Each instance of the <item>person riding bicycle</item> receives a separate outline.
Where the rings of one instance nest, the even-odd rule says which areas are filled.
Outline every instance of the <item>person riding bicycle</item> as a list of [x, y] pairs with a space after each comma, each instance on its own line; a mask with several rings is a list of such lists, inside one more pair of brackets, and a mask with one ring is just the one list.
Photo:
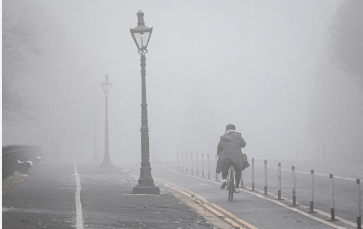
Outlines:
[[246, 144], [245, 140], [242, 138], [241, 133], [235, 131], [236, 127], [232, 124], [228, 124], [226, 127], [226, 130], [223, 136], [220, 137], [220, 141], [218, 145], [217, 150], [218, 159], [217, 163], [216, 174], [222, 172], [222, 177], [223, 181], [222, 182], [221, 189], [225, 188], [227, 183], [226, 179], [227, 177], [229, 168], [233, 165], [236, 173], [235, 177], [236, 187], [234, 191], [239, 194], [239, 186], [241, 178], [241, 171], [250, 166], [249, 165], [246, 155], [242, 154], [241, 148], [245, 148]]

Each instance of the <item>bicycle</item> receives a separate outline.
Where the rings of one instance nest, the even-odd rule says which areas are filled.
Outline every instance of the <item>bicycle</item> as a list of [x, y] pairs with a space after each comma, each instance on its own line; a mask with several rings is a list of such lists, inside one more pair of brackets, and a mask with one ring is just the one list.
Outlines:
[[228, 200], [233, 201], [233, 196], [235, 188], [234, 179], [235, 181], [235, 173], [234, 166], [231, 166], [228, 171], [227, 180], [228, 199]]

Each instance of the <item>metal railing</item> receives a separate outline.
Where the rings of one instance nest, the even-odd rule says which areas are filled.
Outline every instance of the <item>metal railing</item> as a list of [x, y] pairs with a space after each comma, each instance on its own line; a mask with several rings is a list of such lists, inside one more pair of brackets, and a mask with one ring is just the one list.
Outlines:
[[[361, 194], [360, 179], [356, 179], [357, 193], [357, 215], [356, 213], [357, 219], [357, 229], [361, 229]], [[330, 181], [331, 198], [330, 199], [331, 217], [328, 221], [333, 221], [337, 220], [335, 216], [334, 191], [333, 174], [329, 174], [327, 177]], [[295, 166], [291, 166], [292, 180], [292, 205], [289, 206], [300, 206], [297, 204], [296, 183], [295, 170]], [[311, 185], [310, 190], [311, 191], [310, 206], [308, 213], [317, 213], [314, 209], [314, 170], [310, 170], [310, 181]], [[251, 158], [251, 162], [252, 187], [249, 191], [259, 191], [255, 189], [255, 159]], [[278, 166], [278, 196], [277, 200], [285, 200], [281, 198], [281, 164], [279, 161]], [[267, 191], [267, 160], [264, 160], [264, 174], [263, 172], [264, 180], [264, 188], [263, 195], [269, 195]], [[204, 173], [204, 158], [202, 153], [201, 155], [201, 162], [202, 166], [201, 177], [205, 179]], [[210, 165], [209, 154], [207, 154], [208, 172], [208, 176], [206, 179], [210, 179]], [[196, 161], [197, 173], [195, 174], [191, 173], [191, 175], [199, 176], [198, 171], [198, 153], [196, 153]], [[241, 173], [241, 188], [247, 188], [243, 186], [243, 176]], [[182, 168], [181, 172], [188, 174], [188, 170], [184, 171]], [[216, 182], [218, 179], [218, 175], [216, 172]], [[188, 167], [187, 160], [184, 166]], [[193, 154], [191, 152], [191, 158], [193, 158]], [[178, 168], [179, 168], [179, 160], [178, 162]], [[215, 167], [217, 163], [217, 159], [215, 165]], [[182, 161], [183, 159], [183, 153], [182, 156]], [[181, 171], [178, 169], [179, 172]]]

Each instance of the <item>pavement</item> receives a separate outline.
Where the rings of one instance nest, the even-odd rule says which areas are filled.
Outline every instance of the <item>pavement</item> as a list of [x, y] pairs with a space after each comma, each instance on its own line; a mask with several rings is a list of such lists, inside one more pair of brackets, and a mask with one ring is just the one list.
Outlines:
[[[2, 217], [2, 228], [55, 228], [159, 228], [194, 228], [198, 229], [227, 228], [235, 228], [204, 209], [190, 199], [168, 187], [162, 186], [160, 195], [140, 195], [132, 194], [132, 189], [137, 183], [138, 176], [123, 168], [115, 166], [111, 168], [101, 167], [97, 164], [48, 163], [41, 162], [30, 169], [24, 177], [23, 181], [9, 189], [2, 197], [3, 212]], [[81, 215], [77, 209], [77, 176], [79, 176], [80, 185]]]

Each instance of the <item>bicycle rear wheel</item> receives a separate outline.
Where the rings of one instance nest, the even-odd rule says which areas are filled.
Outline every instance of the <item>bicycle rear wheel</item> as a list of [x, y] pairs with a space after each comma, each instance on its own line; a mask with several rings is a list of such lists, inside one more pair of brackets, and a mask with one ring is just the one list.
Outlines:
[[229, 193], [228, 196], [228, 200], [233, 201], [234, 187], [234, 178], [235, 180], [234, 175], [235, 177], [234, 172], [234, 170], [232, 169], [231, 168], [229, 176], [228, 189]]

